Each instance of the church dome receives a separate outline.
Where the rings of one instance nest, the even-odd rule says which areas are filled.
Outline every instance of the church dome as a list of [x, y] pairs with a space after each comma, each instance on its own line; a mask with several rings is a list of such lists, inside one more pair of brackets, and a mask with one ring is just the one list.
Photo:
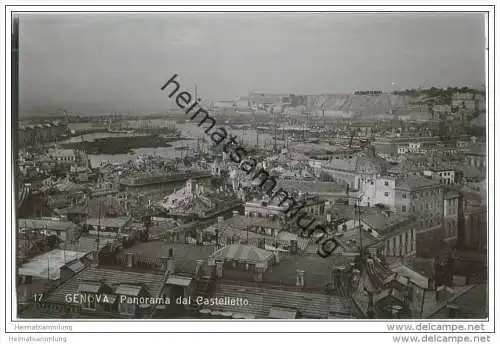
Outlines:
[[356, 172], [366, 174], [380, 174], [384, 172], [387, 168], [387, 162], [377, 156], [376, 156], [374, 147], [370, 145], [367, 150], [361, 153], [356, 157], [355, 168]]

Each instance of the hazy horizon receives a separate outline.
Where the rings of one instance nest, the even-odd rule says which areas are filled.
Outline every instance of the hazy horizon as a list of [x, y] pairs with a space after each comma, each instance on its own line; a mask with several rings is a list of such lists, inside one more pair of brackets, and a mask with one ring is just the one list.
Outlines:
[[292, 13], [204, 13], [94, 14], [24, 14], [20, 17], [20, 107], [25, 110], [35, 107], [95, 108], [104, 111], [161, 111], [172, 107], [172, 103], [160, 88], [173, 74], [177, 74], [182, 88], [192, 92], [196, 82], [200, 97], [207, 100], [234, 99], [255, 92], [308, 94], [351, 93], [355, 90], [391, 90], [423, 87], [478, 86], [485, 83], [485, 48], [484, 15], [479, 13]]

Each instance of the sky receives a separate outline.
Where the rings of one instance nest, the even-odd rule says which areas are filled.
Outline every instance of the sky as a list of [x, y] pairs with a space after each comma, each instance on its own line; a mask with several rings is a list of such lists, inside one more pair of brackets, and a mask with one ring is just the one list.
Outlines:
[[73, 14], [23, 13], [20, 17], [20, 107], [26, 109], [35, 107], [98, 108], [106, 111], [160, 111], [173, 104], [160, 88], [175, 73], [182, 88], [193, 93], [196, 84], [200, 98], [211, 100], [234, 99], [252, 92], [289, 93], [299, 94], [350, 93], [356, 90], [390, 90], [422, 87], [479, 86], [485, 83], [485, 39], [483, 14], [465, 13], [256, 13], [169, 13], [113, 14], [77, 13]]

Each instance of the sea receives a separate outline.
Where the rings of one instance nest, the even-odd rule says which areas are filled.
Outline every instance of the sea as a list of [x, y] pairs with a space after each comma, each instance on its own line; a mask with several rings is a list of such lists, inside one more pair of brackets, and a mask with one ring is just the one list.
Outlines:
[[[93, 167], [99, 166], [102, 162], [126, 162], [130, 160], [134, 160], [140, 156], [148, 155], [161, 157], [167, 159], [181, 158], [193, 153], [204, 145], [207, 150], [210, 146], [211, 142], [210, 136], [205, 133], [205, 127], [198, 127], [196, 123], [179, 123], [174, 125], [180, 133], [183, 140], [171, 142], [172, 147], [142, 148], [134, 149], [133, 153], [125, 154], [108, 155], [104, 154], [94, 155], [89, 155], [90, 162]], [[258, 146], [262, 147], [271, 145], [274, 142], [271, 134], [259, 132], [253, 129], [236, 129], [226, 128], [228, 134], [237, 136], [236, 141], [243, 147], [247, 147], [252, 148]], [[89, 141], [101, 138], [114, 137], [129, 137], [146, 134], [126, 133], [91, 133], [70, 138], [59, 143], [71, 143]], [[205, 143], [201, 142], [204, 138]]]

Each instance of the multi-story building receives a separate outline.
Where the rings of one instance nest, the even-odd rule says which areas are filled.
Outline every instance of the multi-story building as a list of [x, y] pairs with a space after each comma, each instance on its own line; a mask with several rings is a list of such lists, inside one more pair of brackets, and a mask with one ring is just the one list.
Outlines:
[[376, 208], [364, 208], [359, 215], [353, 214], [340, 223], [336, 224], [335, 232], [337, 241], [341, 247], [338, 251], [354, 253], [359, 252], [360, 246], [367, 249], [373, 254], [379, 252], [383, 252], [385, 256], [392, 257], [406, 257], [416, 255], [416, 221], [411, 217], [380, 210]]
[[396, 206], [395, 201], [395, 177], [385, 175], [369, 180], [368, 179], [363, 182], [360, 188], [360, 203], [361, 205], [370, 207], [378, 204], [382, 204], [386, 206], [391, 210], [395, 210]]
[[397, 212], [405, 213], [409, 213], [417, 217], [417, 255], [422, 256], [433, 256], [435, 251], [439, 249], [443, 241], [443, 235], [442, 231], [443, 221], [443, 212], [444, 186], [437, 181], [417, 176], [410, 176], [403, 179], [397, 179], [395, 182], [395, 207]]
[[487, 155], [486, 157], [486, 147], [482, 145], [475, 145], [468, 149], [464, 152], [465, 156], [465, 161], [467, 165], [475, 167], [482, 171], [486, 170]]
[[415, 215], [417, 219], [417, 255], [432, 255], [432, 252], [440, 247], [442, 240], [444, 186], [439, 181], [419, 176], [408, 176], [401, 178], [390, 176], [381, 176], [373, 181], [365, 182], [361, 190], [361, 201], [362, 205], [372, 206], [378, 204], [383, 205], [398, 213]]
[[456, 184], [458, 175], [456, 170], [454, 168], [450, 167], [443, 166], [441, 167], [437, 166], [439, 167], [433, 167], [426, 169], [423, 173], [424, 176], [430, 177], [434, 179], [439, 181], [442, 184]]
[[452, 245], [456, 243], [458, 232], [458, 216], [459, 210], [460, 194], [453, 190], [449, 190], [445, 192], [444, 198], [443, 217], [444, 237], [444, 241], [448, 244]]
[[311, 161], [310, 166], [317, 170], [327, 174], [333, 179], [333, 181], [343, 185], [348, 185], [350, 189], [359, 189], [362, 183], [364, 183], [368, 180], [374, 180], [376, 176], [384, 172], [388, 168], [388, 163], [384, 160], [376, 156], [375, 149], [372, 145], [364, 151], [359, 153], [348, 159], [331, 159], [328, 161]]
[[464, 197], [463, 206], [462, 228], [462, 234], [458, 239], [462, 248], [469, 250], [474, 250], [480, 252], [485, 252], [487, 248], [487, 239], [488, 235], [487, 224], [487, 206], [479, 201]]

